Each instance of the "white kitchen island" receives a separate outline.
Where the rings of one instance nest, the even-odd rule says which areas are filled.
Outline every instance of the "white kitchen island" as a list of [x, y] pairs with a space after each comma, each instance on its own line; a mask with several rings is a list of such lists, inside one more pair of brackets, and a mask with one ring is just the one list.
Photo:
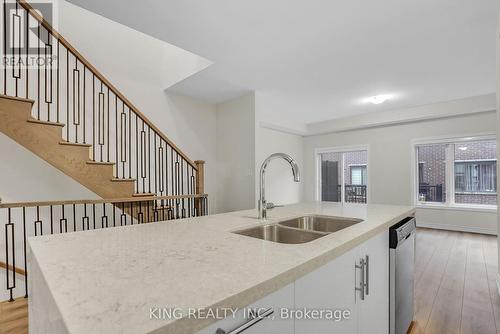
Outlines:
[[[329, 309], [348, 309], [352, 317], [342, 322], [286, 319], [265, 319], [243, 333], [310, 333], [337, 328], [347, 328], [341, 333], [363, 333], [378, 326], [386, 326], [388, 314], [388, 266], [388, 228], [402, 219], [415, 213], [412, 207], [315, 202], [291, 205], [270, 211], [267, 224], [302, 215], [315, 214], [340, 217], [361, 218], [363, 222], [304, 244], [282, 244], [239, 235], [232, 232], [264, 223], [256, 219], [256, 210], [243, 211], [188, 219], [30, 238], [30, 296], [29, 301], [30, 333], [214, 333], [219, 327], [228, 332], [248, 320], [245, 307], [252, 306], [265, 310], [274, 309], [273, 317], [279, 318], [278, 309], [314, 308]], [[356, 295], [356, 260], [371, 253], [371, 301], [367, 295], [363, 302]], [[366, 308], [380, 308], [382, 318], [368, 314]], [[163, 310], [177, 310], [175, 316], [165, 317]], [[221, 321], [211, 315], [223, 316], [223, 309], [229, 317]], [[234, 317], [227, 310], [240, 309]], [[206, 314], [210, 311], [220, 310], [220, 314]], [[197, 310], [195, 315], [188, 313]]]

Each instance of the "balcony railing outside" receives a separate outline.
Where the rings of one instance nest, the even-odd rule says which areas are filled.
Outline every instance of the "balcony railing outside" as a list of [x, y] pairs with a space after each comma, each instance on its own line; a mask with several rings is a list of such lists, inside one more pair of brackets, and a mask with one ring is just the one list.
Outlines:
[[444, 202], [446, 197], [444, 192], [444, 188], [442, 184], [435, 185], [431, 185], [424, 183], [420, 183], [419, 186], [419, 201], [422, 202]]

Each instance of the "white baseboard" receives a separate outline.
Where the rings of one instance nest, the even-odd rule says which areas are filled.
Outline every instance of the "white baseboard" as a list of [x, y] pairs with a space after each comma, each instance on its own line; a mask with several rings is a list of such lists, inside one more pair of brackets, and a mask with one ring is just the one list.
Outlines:
[[422, 222], [417, 219], [417, 227], [431, 228], [436, 229], [456, 231], [465, 232], [477, 233], [482, 234], [497, 235], [497, 231], [493, 229], [483, 228], [479, 227], [463, 226], [447, 224], [442, 224], [428, 223]]

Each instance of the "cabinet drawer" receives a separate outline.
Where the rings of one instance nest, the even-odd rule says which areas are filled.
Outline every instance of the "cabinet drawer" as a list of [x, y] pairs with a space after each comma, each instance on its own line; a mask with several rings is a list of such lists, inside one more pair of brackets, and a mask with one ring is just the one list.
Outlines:
[[253, 309], [257, 309], [262, 311], [271, 309], [275, 312], [268, 317], [243, 330], [241, 334], [288, 334], [293, 333], [293, 319], [280, 319], [280, 310], [283, 308], [293, 308], [294, 302], [294, 285], [293, 283], [271, 294], [252, 304], [244, 309], [238, 311], [234, 317], [230, 316], [211, 325], [196, 334], [215, 334], [219, 328], [228, 333], [237, 328], [245, 324], [251, 320], [248, 316], [248, 310]]

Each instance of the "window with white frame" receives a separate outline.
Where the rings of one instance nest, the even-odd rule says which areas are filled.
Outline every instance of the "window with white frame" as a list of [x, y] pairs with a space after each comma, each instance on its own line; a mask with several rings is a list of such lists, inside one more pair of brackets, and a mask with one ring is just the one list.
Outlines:
[[487, 138], [465, 139], [458, 139], [433, 143], [416, 144], [417, 176], [416, 195], [418, 203], [423, 204], [427, 202], [437, 204], [452, 206], [496, 206], [497, 197], [496, 140], [492, 137]]
[[318, 170], [319, 174], [318, 187], [318, 196], [321, 201], [356, 203], [367, 203], [367, 188], [368, 184], [367, 169], [367, 150], [335, 150], [333, 149], [318, 153]]

